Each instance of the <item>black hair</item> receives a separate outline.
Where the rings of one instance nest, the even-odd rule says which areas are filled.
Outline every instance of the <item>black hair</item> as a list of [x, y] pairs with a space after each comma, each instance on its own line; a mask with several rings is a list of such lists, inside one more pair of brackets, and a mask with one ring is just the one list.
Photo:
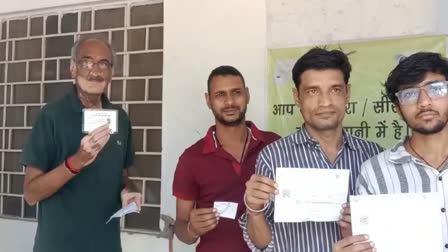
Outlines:
[[425, 77], [428, 72], [437, 73], [443, 75], [447, 81], [448, 79], [448, 61], [438, 53], [430, 52], [418, 52], [406, 58], [402, 59], [394, 69], [390, 73], [385, 83], [386, 94], [393, 103], [398, 104], [398, 99], [394, 94], [399, 91], [401, 85], [412, 85], [421, 82]]
[[210, 94], [210, 87], [213, 77], [218, 76], [224, 76], [229, 75], [236, 76], [240, 77], [242, 81], [244, 86], [245, 86], [245, 82], [244, 78], [240, 72], [235, 67], [226, 65], [222, 65], [224, 66], [220, 66], [212, 70], [208, 78], [207, 83], [207, 89]]
[[292, 78], [294, 82], [297, 89], [299, 88], [301, 81], [301, 76], [305, 71], [310, 70], [318, 70], [335, 69], [340, 70], [343, 74], [345, 84], [347, 84], [350, 77], [351, 65], [346, 54], [340, 50], [328, 50], [324, 48], [315, 47], [311, 49], [300, 58], [296, 62], [292, 70]]

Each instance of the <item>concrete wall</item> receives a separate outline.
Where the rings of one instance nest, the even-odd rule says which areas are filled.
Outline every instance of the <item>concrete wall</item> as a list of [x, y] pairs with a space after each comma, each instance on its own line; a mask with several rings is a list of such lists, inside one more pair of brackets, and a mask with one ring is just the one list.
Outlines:
[[307, 45], [317, 45], [350, 41], [367, 40], [404, 36], [435, 33], [444, 26], [446, 27], [446, 21], [441, 17], [444, 17], [442, 5], [447, 5], [445, 0], [341, 0], [337, 1], [323, 0], [296, 1], [292, 0], [267, 0], [267, 46], [273, 48]]

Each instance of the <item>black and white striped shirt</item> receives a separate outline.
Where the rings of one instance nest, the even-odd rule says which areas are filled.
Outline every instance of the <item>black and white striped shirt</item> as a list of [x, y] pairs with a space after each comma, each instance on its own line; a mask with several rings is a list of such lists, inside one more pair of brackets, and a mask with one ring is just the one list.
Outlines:
[[[375, 143], [371, 142], [343, 133], [343, 144], [341, 149], [338, 153], [334, 165], [330, 162], [317, 141], [313, 140], [303, 127], [295, 133], [272, 143], [264, 148], [259, 154], [256, 165], [256, 173], [263, 175], [275, 180], [276, 167], [338, 169], [350, 169], [350, 179], [349, 192], [352, 196], [355, 191], [355, 183], [359, 172], [359, 168], [364, 161], [382, 151], [381, 147]], [[273, 219], [274, 213], [274, 203], [273, 201], [264, 213], [268, 222], [271, 226], [272, 234], [272, 239], [267, 248], [261, 249], [256, 248], [250, 239], [247, 232], [247, 213], [240, 218], [240, 226], [242, 227], [245, 240], [252, 251], [304, 252], [331, 252], [333, 244], [342, 238], [340, 228], [336, 222], [313, 222], [291, 223], [274, 223]]]
[[356, 187], [356, 194], [383, 194], [439, 192], [441, 196], [440, 198], [441, 218], [442, 220], [444, 244], [440, 244], [444, 251], [448, 251], [448, 164], [440, 171], [425, 164], [425, 162], [411, 155], [404, 147], [405, 140], [400, 142], [394, 147], [379, 154], [373, 157], [362, 164]]

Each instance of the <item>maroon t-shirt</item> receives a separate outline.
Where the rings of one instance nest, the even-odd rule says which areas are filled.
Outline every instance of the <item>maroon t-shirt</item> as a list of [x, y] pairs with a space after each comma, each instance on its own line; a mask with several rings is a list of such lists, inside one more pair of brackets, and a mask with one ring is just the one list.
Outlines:
[[250, 250], [243, 239], [243, 235], [238, 223], [239, 217], [244, 213], [245, 209], [243, 198], [245, 190], [245, 184], [250, 177], [255, 171], [255, 163], [259, 152], [267, 145], [279, 138], [275, 133], [260, 131], [256, 127], [252, 122], [246, 121], [247, 125], [251, 132], [250, 142], [244, 158], [241, 164], [230, 154], [223, 149], [215, 139], [214, 134], [216, 127], [212, 126], [208, 131], [206, 136], [184, 151], [179, 160], [175, 173], [173, 185], [173, 195], [181, 199], [195, 201], [197, 208], [212, 208], [215, 201], [225, 201], [238, 203], [238, 209], [235, 219], [221, 218], [217, 227], [200, 237], [200, 241], [197, 247], [196, 251], [201, 252], [226, 252], [230, 251], [235, 252], [246, 252]]

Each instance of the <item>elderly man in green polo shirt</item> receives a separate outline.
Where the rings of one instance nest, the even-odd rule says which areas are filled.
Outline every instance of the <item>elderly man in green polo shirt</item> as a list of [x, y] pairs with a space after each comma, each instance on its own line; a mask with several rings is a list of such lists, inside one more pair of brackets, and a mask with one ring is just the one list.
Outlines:
[[[109, 44], [95, 39], [85, 39], [75, 43], [72, 49], [71, 73], [75, 85], [64, 97], [43, 107], [35, 123], [30, 137], [23, 150], [20, 162], [27, 168], [24, 184], [24, 196], [29, 205], [33, 205], [39, 202], [38, 225], [33, 252], [120, 252], [121, 248], [119, 223], [117, 219], [105, 224], [109, 217], [120, 208], [134, 202], [140, 207], [142, 194], [135, 192], [128, 178], [128, 168], [133, 164], [134, 158], [131, 124], [126, 112], [118, 106], [112, 105], [104, 94], [113, 74], [113, 67], [114, 52]], [[117, 110], [117, 133], [111, 134], [108, 123], [87, 133], [83, 131], [83, 109]]]

